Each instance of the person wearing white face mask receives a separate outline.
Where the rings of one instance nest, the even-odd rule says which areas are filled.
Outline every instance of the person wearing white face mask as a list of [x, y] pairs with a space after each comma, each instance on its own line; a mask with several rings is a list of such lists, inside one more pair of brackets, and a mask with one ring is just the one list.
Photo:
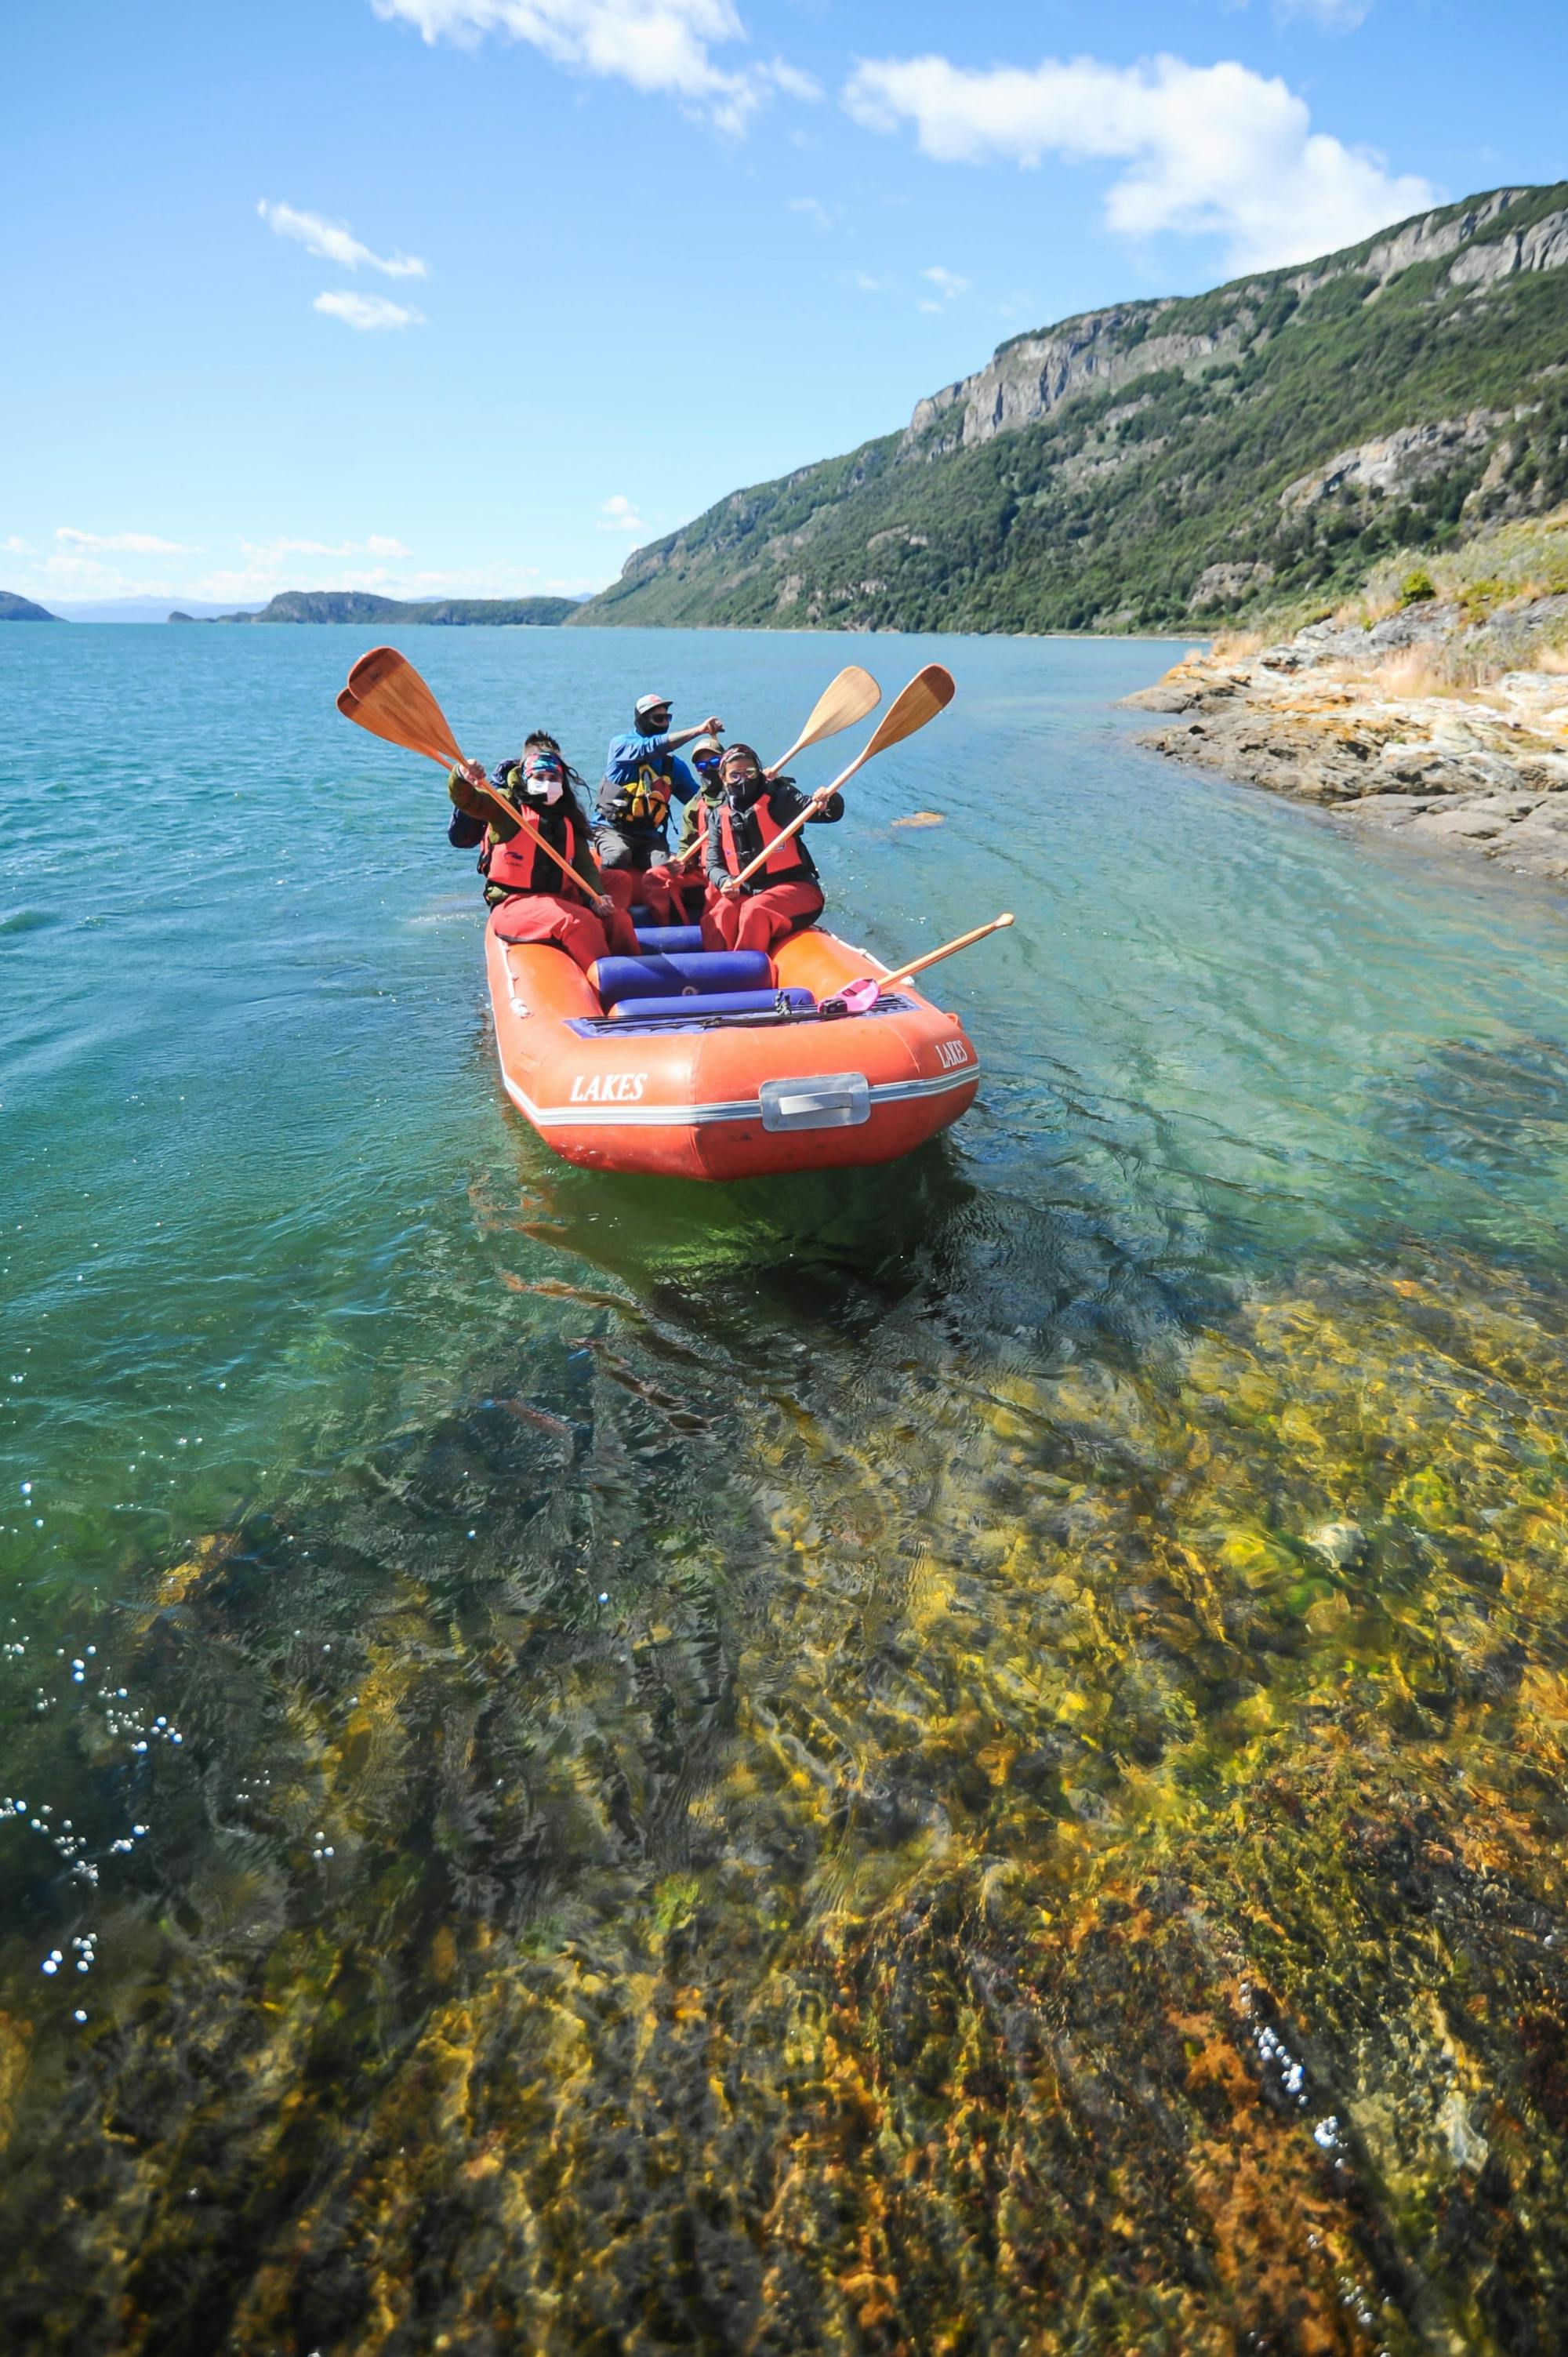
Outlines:
[[[585, 971], [607, 953], [636, 955], [639, 944], [629, 919], [606, 894], [592, 845], [588, 818], [576, 790], [581, 783], [552, 736], [538, 730], [526, 739], [520, 760], [499, 764], [490, 780], [477, 762], [451, 771], [448, 787], [455, 808], [447, 834], [459, 848], [482, 845], [478, 862], [492, 928], [503, 941], [558, 945]], [[541, 844], [559, 853], [580, 881], [579, 897]], [[485, 787], [519, 811], [518, 822], [510, 825]]]

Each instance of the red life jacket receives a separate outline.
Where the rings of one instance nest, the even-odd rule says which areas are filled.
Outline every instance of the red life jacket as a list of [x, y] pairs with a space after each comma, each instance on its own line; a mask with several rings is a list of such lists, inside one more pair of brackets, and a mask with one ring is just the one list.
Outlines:
[[[532, 831], [538, 824], [538, 814], [531, 810], [514, 836], [490, 844], [480, 863], [489, 883], [513, 892], [535, 892], [570, 897], [573, 888], [548, 853], [539, 848]], [[575, 867], [580, 846], [579, 830], [569, 812], [561, 810], [557, 823], [549, 832], [563, 857]], [[591, 887], [575, 877], [577, 891], [589, 898]]]
[[[758, 891], [772, 884], [800, 880], [815, 881], [816, 866], [800, 843], [799, 832], [781, 842], [782, 828], [772, 813], [769, 797], [764, 792], [742, 814], [756, 832], [759, 847], [766, 847], [767, 856], [763, 866], [746, 888]], [[717, 813], [722, 854], [729, 875], [738, 877], [756, 853], [745, 851], [736, 844], [736, 813], [726, 799], [718, 805]]]

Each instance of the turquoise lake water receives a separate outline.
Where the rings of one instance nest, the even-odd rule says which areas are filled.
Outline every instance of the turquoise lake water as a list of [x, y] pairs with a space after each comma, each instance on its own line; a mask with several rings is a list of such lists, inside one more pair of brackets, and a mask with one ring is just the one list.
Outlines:
[[[986, 1078], [959, 1130], [897, 1168], [723, 1190], [592, 1176], [559, 1164], [508, 1107], [493, 1062], [472, 856], [449, 849], [439, 773], [349, 728], [332, 706], [362, 631], [78, 627], [0, 631], [0, 2126], [15, 2136], [1, 2311], [31, 2345], [102, 2350], [775, 2347], [1531, 2347], [1563, 2293], [1560, 2184], [1568, 2094], [1541, 2057], [1564, 2023], [1556, 1873], [1563, 1731], [1568, 932], [1561, 905], [1158, 761], [1113, 705], [1179, 651], [1150, 643], [419, 629], [403, 634], [467, 748], [489, 762], [542, 724], [590, 777], [636, 694], [654, 687], [776, 755], [843, 661], [865, 658], [889, 696], [927, 660], [954, 671], [952, 710], [863, 775], [820, 856], [834, 928], [900, 959], [1011, 908], [1019, 922], [932, 979], [978, 1045]], [[1351, 1818], [1450, 1876], [1393, 1924], [1383, 1868], [1350, 1876]], [[1252, 1920], [1234, 1860], [1251, 1839], [1292, 1883]], [[1161, 1925], [1134, 1996], [1113, 1910]], [[1244, 2218], [1249, 2200], [1287, 2218], [1273, 2261]], [[437, 2102], [430, 2041], [471, 2061]]]

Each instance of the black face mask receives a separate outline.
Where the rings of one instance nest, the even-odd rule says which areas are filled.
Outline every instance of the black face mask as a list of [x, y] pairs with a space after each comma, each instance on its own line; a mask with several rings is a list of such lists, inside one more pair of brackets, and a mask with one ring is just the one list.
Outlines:
[[730, 799], [738, 808], [746, 809], [765, 791], [767, 781], [759, 769], [744, 777], [730, 780], [726, 788]]

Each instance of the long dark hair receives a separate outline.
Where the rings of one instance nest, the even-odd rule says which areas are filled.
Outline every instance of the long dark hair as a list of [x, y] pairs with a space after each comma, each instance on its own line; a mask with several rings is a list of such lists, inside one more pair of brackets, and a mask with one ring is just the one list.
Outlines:
[[519, 764], [520, 770], [525, 764], [528, 754], [533, 749], [543, 749], [553, 753], [561, 759], [564, 775], [564, 795], [580, 826], [585, 830], [591, 825], [584, 799], [588, 791], [585, 780], [565, 759], [558, 739], [547, 730], [535, 729], [525, 737]]

